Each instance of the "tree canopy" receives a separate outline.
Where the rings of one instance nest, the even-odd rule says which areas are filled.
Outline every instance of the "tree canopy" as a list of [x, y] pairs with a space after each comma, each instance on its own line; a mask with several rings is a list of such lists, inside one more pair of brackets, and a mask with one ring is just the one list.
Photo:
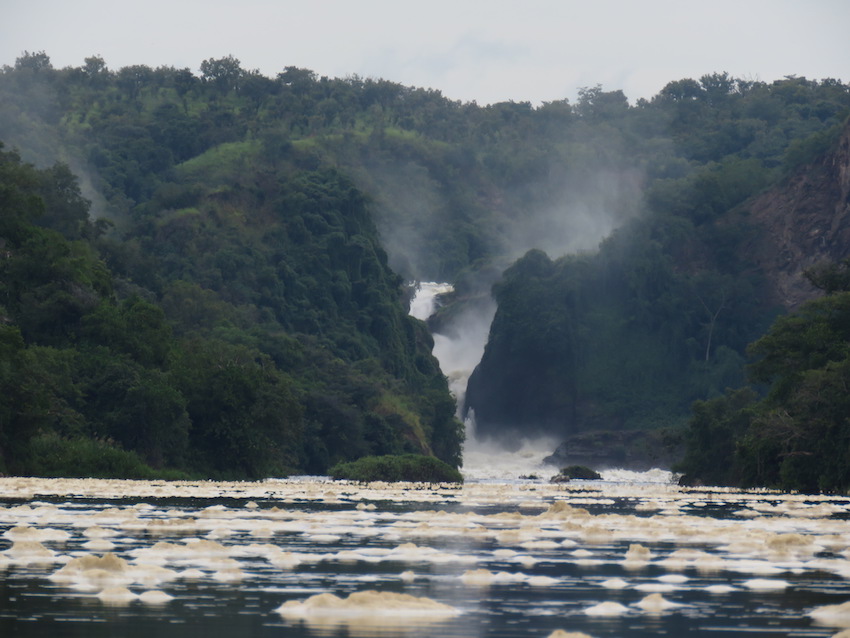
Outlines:
[[[829, 295], [809, 302], [794, 313], [778, 318], [767, 333], [752, 344], [750, 350], [755, 359], [750, 369], [752, 382], [766, 385], [770, 391], [761, 399], [754, 390], [743, 390], [696, 405], [695, 414], [689, 425], [688, 454], [681, 465], [687, 481], [778, 487], [791, 490], [844, 492], [850, 489], [850, 354], [850, 286], [832, 289]], [[829, 269], [841, 273], [846, 267], [846, 263]]]
[[[42, 51], [26, 52], [0, 75], [0, 271], [0, 472], [61, 472], [70, 449], [93, 459], [107, 449], [115, 466], [137, 474], [142, 466], [213, 476], [257, 477], [293, 471], [323, 473], [334, 464], [369, 455], [424, 453], [458, 465], [463, 433], [425, 325], [406, 316], [407, 279], [453, 281], [472, 290], [506, 270], [495, 291], [500, 310], [477, 382], [482, 398], [495, 387], [512, 419], [641, 427], [683, 418], [691, 399], [707, 399], [742, 377], [746, 345], [764, 331], [777, 312], [742, 247], [753, 228], [728, 212], [834, 145], [850, 107], [850, 88], [837, 81], [790, 77], [771, 83], [744, 81], [722, 73], [673, 81], [652, 99], [630, 104], [621, 91], [586, 86], [575, 101], [481, 105], [451, 101], [438, 91], [356, 76], [332, 79], [291, 65], [272, 78], [244, 68], [233, 55], [203, 60], [200, 76], [184, 68], [132, 65], [114, 71], [99, 55], [59, 70]], [[537, 408], [504, 403], [522, 386], [540, 403]], [[513, 356], [526, 374], [491, 373]], [[814, 279], [838, 287], [845, 273], [823, 272]]]

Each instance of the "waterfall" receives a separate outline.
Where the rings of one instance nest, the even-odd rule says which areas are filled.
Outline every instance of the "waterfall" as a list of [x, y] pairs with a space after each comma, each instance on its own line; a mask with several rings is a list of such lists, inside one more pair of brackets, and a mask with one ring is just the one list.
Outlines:
[[[469, 377], [482, 358], [489, 333], [489, 328], [496, 310], [495, 302], [490, 299], [487, 303], [468, 308], [453, 317], [449, 325], [444, 328], [445, 333], [433, 333], [434, 345], [432, 353], [439, 362], [442, 371], [447, 378], [450, 390], [458, 403], [458, 418], [462, 414], [464, 398]], [[453, 292], [453, 285], [446, 283], [422, 282], [417, 285], [417, 290], [410, 307], [410, 314], [416, 318], [425, 321], [436, 312], [439, 295]], [[474, 427], [474, 418], [469, 425]]]
[[[457, 401], [459, 419], [463, 412], [464, 400], [469, 377], [482, 358], [489, 334], [489, 329], [496, 310], [496, 302], [489, 297], [485, 302], [470, 304], [455, 316], [442, 328], [443, 332], [433, 334], [434, 342], [433, 353], [448, 381], [449, 389]], [[547, 439], [525, 440], [517, 442], [515, 449], [509, 451], [490, 441], [479, 440], [476, 436], [474, 413], [470, 413], [464, 421], [466, 436], [463, 452], [463, 475], [469, 480], [514, 479], [530, 476], [547, 478], [556, 473], [556, 468], [543, 465], [542, 460], [556, 448], [558, 441]], [[417, 290], [410, 307], [410, 314], [419, 320], [426, 320], [436, 311], [439, 295], [454, 291], [449, 283], [422, 282], [417, 284]]]
[[416, 292], [410, 304], [409, 314], [415, 318], [425, 321], [433, 314], [436, 309], [437, 296], [454, 291], [453, 285], [447, 283], [425, 282], [420, 282], [412, 285], [416, 286]]

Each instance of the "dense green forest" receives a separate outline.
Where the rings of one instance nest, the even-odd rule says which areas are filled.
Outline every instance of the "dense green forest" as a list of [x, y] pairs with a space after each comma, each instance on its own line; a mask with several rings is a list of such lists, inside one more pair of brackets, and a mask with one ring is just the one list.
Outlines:
[[[206, 128], [179, 109], [171, 129], [156, 117], [170, 111], [170, 99], [152, 101], [146, 113], [137, 91], [125, 92], [121, 73], [102, 86], [89, 76], [20, 63], [4, 74], [4, 93], [51, 91], [50, 112], [40, 113], [21, 106], [17, 122], [30, 120], [34, 131], [79, 141], [100, 172], [96, 188], [109, 215], [92, 220], [74, 176], [63, 163], [40, 169], [21, 161], [16, 151], [3, 150], [0, 294], [3, 340], [0, 446], [5, 471], [23, 473], [141, 474], [163, 468], [209, 476], [259, 477], [296, 471], [322, 473], [334, 463], [367, 455], [411, 452], [432, 454], [457, 466], [462, 434], [444, 378], [430, 352], [432, 341], [424, 325], [405, 314], [403, 281], [389, 269], [363, 194], [339, 172], [308, 157], [302, 162], [270, 156], [255, 141], [203, 142], [203, 130], [213, 137], [244, 125], [233, 111], [219, 107], [224, 91], [208, 88], [202, 103], [221, 112], [221, 122]], [[61, 93], [78, 87], [79, 110], [61, 111]], [[52, 149], [60, 157], [65, 144]]]
[[[1, 151], [4, 261], [0, 265], [3, 349], [0, 448], [9, 472], [117, 472], [112, 466], [93, 469], [70, 458], [83, 440], [99, 444], [91, 456], [115, 455], [108, 447], [134, 452], [153, 468], [181, 468], [201, 475], [256, 477], [296, 470], [323, 472], [330, 463], [367, 454], [409, 451], [435, 454], [457, 464], [460, 435], [447, 385], [430, 353], [431, 340], [424, 326], [407, 317], [401, 303], [399, 278], [388, 270], [360, 194], [335, 172], [307, 172], [287, 182], [265, 209], [257, 202], [253, 214], [268, 214], [260, 228], [231, 217], [200, 225], [191, 241], [178, 241], [176, 228], [139, 217], [151, 233], [146, 242], [108, 240], [86, 216], [87, 207], [64, 166], [40, 171], [21, 162], [15, 153]], [[184, 210], [168, 217], [197, 224], [200, 213]], [[138, 459], [120, 457], [108, 462], [138, 466]], [[68, 226], [69, 239], [55, 229]], [[59, 207], [67, 209], [52, 224]]]
[[[762, 334], [781, 310], [739, 249], [753, 228], [728, 212], [832, 147], [850, 108], [850, 88], [837, 81], [791, 77], [772, 83], [743, 81], [721, 73], [671, 82], [657, 96], [630, 104], [622, 92], [585, 87], [575, 102], [478, 104], [454, 102], [435, 90], [406, 87], [379, 79], [319, 77], [308, 70], [288, 66], [272, 79], [245, 68], [233, 56], [202, 61], [199, 76], [186, 68], [133, 66], [113, 71], [96, 55], [79, 67], [55, 69], [46, 53], [25, 53], [0, 73], [0, 252], [0, 457], [0, 472], [134, 474], [171, 471], [210, 476], [257, 477], [294, 472], [324, 473], [333, 464], [371, 455], [425, 453], [458, 465], [463, 434], [444, 378], [430, 352], [432, 340], [425, 325], [406, 316], [407, 280], [454, 281], [457, 291], [445, 309], [458, 308], [505, 272], [493, 291], [499, 306], [488, 351], [469, 391], [482, 427], [533, 422], [545, 429], [631, 427], [684, 423], [690, 401], [710, 398], [742, 382], [746, 344]], [[491, 400], [504, 387], [528, 391]]]
[[[534, 248], [508, 268], [492, 290], [498, 305], [484, 357], [470, 380], [465, 409], [474, 412], [479, 434], [512, 438], [529, 431], [563, 437], [586, 431], [680, 426], [688, 421], [692, 402], [718, 396], [746, 382], [747, 346], [767, 331], [774, 319], [785, 311], [774, 286], [775, 273], [766, 272], [755, 262], [755, 250], [765, 229], [749, 216], [750, 199], [806, 170], [809, 162], [833, 163], [832, 155], [846, 131], [847, 87], [835, 91], [832, 114], [814, 134], [767, 147], [762, 136], [730, 135], [720, 157], [697, 165], [698, 147], [673, 138], [692, 167], [683, 177], [655, 179], [646, 184], [641, 213], [626, 220], [594, 249], [553, 258]], [[714, 114], [746, 112], [753, 94], [764, 88], [734, 91]], [[775, 123], [786, 130], [801, 125], [812, 113], [798, 104]], [[832, 222], [833, 210], [823, 210], [827, 227]], [[850, 246], [837, 247], [845, 256]], [[690, 110], [698, 100], [685, 101]]]
[[751, 380], [771, 388], [763, 398], [752, 386], [728, 391], [725, 395], [696, 403], [688, 430], [688, 453], [678, 469], [685, 471], [684, 482], [754, 486], [772, 486], [809, 492], [826, 491], [848, 491], [850, 487], [850, 258], [842, 262], [811, 270], [808, 274], [814, 285], [826, 292], [826, 296], [804, 304], [798, 311], [777, 319], [768, 332], [749, 347], [754, 360], [751, 369]]

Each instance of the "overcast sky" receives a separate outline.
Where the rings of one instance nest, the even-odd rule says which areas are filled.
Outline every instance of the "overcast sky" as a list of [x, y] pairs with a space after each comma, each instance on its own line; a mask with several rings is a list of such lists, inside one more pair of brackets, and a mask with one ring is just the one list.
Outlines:
[[539, 102], [575, 98], [578, 88], [602, 85], [604, 90], [622, 89], [631, 101], [654, 96], [668, 81], [725, 71], [736, 77], [769, 82], [790, 75], [850, 81], [850, 0], [525, 0], [515, 1], [495, 0], [157, 0], [1, 0], [0, 65], [12, 65], [22, 51], [46, 51], [56, 68], [82, 65], [85, 57], [101, 55], [111, 70], [134, 64], [197, 69], [204, 59], [235, 55], [244, 67], [273, 77], [286, 66], [300, 66], [331, 77], [359, 76], [388, 79], [405, 85], [438, 89], [448, 98], [485, 104], [506, 100]]

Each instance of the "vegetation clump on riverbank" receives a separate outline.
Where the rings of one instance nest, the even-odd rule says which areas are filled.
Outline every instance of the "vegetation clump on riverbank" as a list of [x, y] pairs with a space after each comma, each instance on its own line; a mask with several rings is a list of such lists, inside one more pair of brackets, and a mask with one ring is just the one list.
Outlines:
[[687, 452], [682, 462], [673, 468], [684, 473], [681, 483], [685, 485], [736, 485], [746, 487], [765, 486], [811, 493], [821, 492], [850, 493], [850, 456], [847, 443], [850, 438], [850, 395], [847, 391], [850, 379], [850, 258], [841, 262], [812, 269], [807, 273], [813, 284], [826, 292], [825, 296], [802, 305], [796, 312], [780, 317], [765, 335], [751, 345], [749, 350], [755, 361], [750, 367], [751, 382], [770, 388], [765, 396], [759, 395], [758, 386], [726, 391], [725, 395], [695, 403], [686, 438]]
[[557, 475], [550, 480], [555, 483], [564, 482], [568, 482], [575, 479], [580, 480], [599, 480], [602, 478], [600, 474], [594, 470], [585, 466], [577, 465], [573, 465], [562, 468]]
[[463, 483], [463, 477], [459, 471], [436, 458], [422, 455], [407, 454], [364, 457], [352, 462], [340, 463], [330, 469], [331, 478], [368, 482], [376, 481], [397, 482]]

